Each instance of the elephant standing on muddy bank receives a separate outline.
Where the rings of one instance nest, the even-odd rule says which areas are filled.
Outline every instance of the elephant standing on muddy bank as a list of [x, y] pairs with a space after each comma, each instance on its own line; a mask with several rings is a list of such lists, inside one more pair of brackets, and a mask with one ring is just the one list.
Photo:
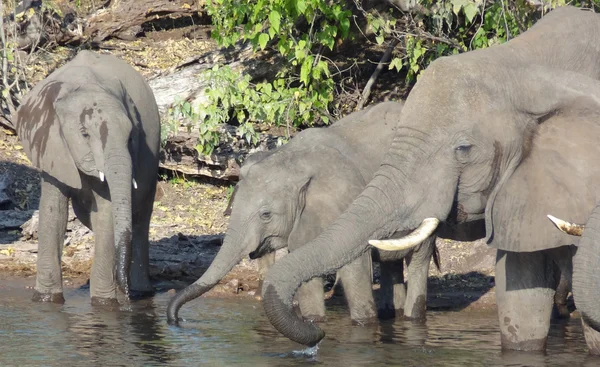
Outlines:
[[152, 295], [153, 289], [149, 280], [149, 250], [148, 233], [157, 179], [160, 132], [160, 119], [153, 93], [141, 75], [125, 62], [113, 56], [81, 51], [76, 57], [37, 84], [25, 98], [18, 111], [16, 128], [20, 139], [32, 164], [42, 171], [39, 235], [36, 284], [33, 300], [64, 303], [62, 288], [61, 256], [67, 221], [67, 211], [69, 199], [79, 220], [94, 232], [95, 239], [94, 257], [90, 281], [91, 303], [117, 305], [117, 285], [127, 296]]
[[[313, 128], [302, 131], [287, 144], [273, 151], [251, 155], [241, 168], [240, 181], [233, 196], [230, 222], [222, 247], [210, 266], [200, 279], [174, 296], [167, 309], [169, 323], [178, 323], [178, 311], [182, 305], [210, 290], [241, 260], [248, 255], [253, 259], [269, 256], [277, 250], [286, 247], [292, 253], [320, 234], [322, 230], [332, 223], [364, 188], [384, 156], [386, 147], [391, 141], [393, 125], [392, 121], [401, 111], [403, 103], [387, 102], [349, 115], [327, 128]], [[434, 236], [412, 251], [382, 251], [377, 254], [382, 264], [382, 287], [379, 311], [375, 306], [372, 290], [371, 257], [369, 253], [364, 254], [342, 268], [338, 271], [353, 321], [363, 322], [376, 318], [378, 310], [380, 315], [390, 317], [398, 310], [408, 317], [421, 319], [425, 315], [427, 278], [430, 260], [434, 249]], [[316, 278], [301, 286], [298, 297], [300, 310], [305, 319], [323, 320], [325, 316], [323, 278]], [[403, 256], [408, 263], [409, 288], [406, 293], [403, 282]], [[321, 256], [328, 244], [323, 242], [323, 248], [317, 248], [311, 256]]]
[[[402, 114], [398, 115], [395, 135], [381, 166], [372, 180], [341, 216], [314, 240], [277, 262], [266, 275], [263, 288], [263, 303], [266, 314], [276, 329], [294, 341], [315, 346], [325, 335], [316, 325], [302, 322], [291, 311], [291, 301], [299, 283], [341, 267], [368, 251], [367, 240], [376, 246], [395, 244], [387, 238], [397, 231], [416, 229], [412, 236], [415, 243], [435, 232], [440, 221], [450, 223], [485, 219], [487, 243], [498, 249], [496, 269], [496, 289], [502, 348], [519, 350], [545, 350], [553, 298], [559, 277], [571, 275], [572, 238], [554, 229], [545, 216], [549, 213], [581, 223], [597, 210], [599, 169], [596, 160], [598, 149], [590, 141], [598, 142], [600, 115], [600, 15], [569, 6], [552, 11], [525, 33], [504, 44], [436, 60], [423, 72], [407, 99]], [[586, 336], [591, 353], [600, 354], [600, 310], [598, 261], [600, 251], [594, 243], [581, 241], [573, 260], [573, 292], [575, 301], [587, 325]]]

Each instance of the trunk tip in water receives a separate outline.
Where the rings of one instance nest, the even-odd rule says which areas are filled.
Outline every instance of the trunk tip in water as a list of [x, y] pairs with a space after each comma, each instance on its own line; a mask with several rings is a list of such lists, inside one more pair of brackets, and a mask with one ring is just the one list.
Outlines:
[[276, 289], [272, 284], [268, 284], [265, 278], [265, 290], [263, 296], [263, 305], [268, 318], [272, 325], [282, 334], [295, 342], [311, 347], [315, 346], [325, 337], [325, 332], [314, 324], [305, 322], [296, 315], [291, 308], [283, 302]]

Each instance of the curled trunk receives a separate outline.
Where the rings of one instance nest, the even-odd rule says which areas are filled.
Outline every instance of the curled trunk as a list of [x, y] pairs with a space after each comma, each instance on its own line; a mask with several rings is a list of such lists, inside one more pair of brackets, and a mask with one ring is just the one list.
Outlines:
[[581, 313], [583, 319], [590, 327], [600, 332], [600, 273], [598, 269], [600, 269], [600, 206], [596, 206], [586, 225], [578, 246], [577, 253], [573, 259], [573, 292], [577, 306]]
[[[395, 190], [396, 186], [387, 181], [388, 191], [370, 186], [357, 198], [348, 210], [316, 239], [278, 261], [267, 274], [263, 284], [263, 304], [266, 314], [270, 321], [277, 330], [290, 339], [305, 345], [314, 346], [325, 336], [324, 332], [314, 324], [305, 322], [296, 316], [292, 308], [292, 302], [295, 292], [302, 283], [320, 275], [335, 271], [358, 257], [369, 249], [367, 242], [373, 233], [376, 236], [387, 236], [392, 229], [386, 228], [381, 218], [389, 218], [392, 213], [393, 205], [391, 198], [402, 198], [401, 194]], [[302, 263], [295, 262], [295, 259], [303, 259]], [[381, 205], [375, 203], [386, 203]]]
[[132, 192], [132, 164], [130, 155], [127, 153], [122, 154], [114, 154], [106, 160], [106, 177], [110, 191], [113, 215], [114, 236], [116, 251], [115, 271], [118, 285], [125, 295], [129, 298], [130, 290], [130, 285], [129, 274], [131, 261], [132, 231], [132, 206], [131, 202]]
[[202, 295], [214, 287], [244, 256], [244, 247], [240, 246], [238, 240], [240, 236], [234, 236], [230, 228], [225, 238], [225, 241], [212, 263], [203, 275], [195, 282], [176, 294], [170, 301], [167, 310], [167, 320], [169, 324], [178, 325], [179, 321], [178, 313], [180, 308], [186, 303]]

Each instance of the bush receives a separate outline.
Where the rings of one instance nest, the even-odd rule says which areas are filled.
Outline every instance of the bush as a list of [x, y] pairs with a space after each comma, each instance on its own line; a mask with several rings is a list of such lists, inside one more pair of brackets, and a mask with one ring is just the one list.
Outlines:
[[[222, 46], [229, 47], [240, 41], [250, 41], [256, 50], [268, 49], [279, 54], [284, 60], [273, 80], [254, 83], [249, 76], [239, 76], [227, 67], [213, 69], [208, 76], [211, 83], [206, 104], [201, 108], [184, 103], [173, 109], [174, 117], [184, 117], [190, 127], [200, 130], [199, 153], [210, 154], [219, 142], [218, 125], [232, 120], [238, 123], [237, 133], [250, 143], [257, 142], [252, 123], [259, 122], [277, 126], [285, 125], [301, 128], [328, 123], [332, 104], [337, 99], [335, 82], [352, 74], [352, 70], [347, 70], [345, 75], [337, 69], [332, 60], [324, 55], [335, 51], [335, 44], [359, 40], [363, 43], [393, 47], [393, 55], [386, 67], [403, 75], [407, 83], [413, 83], [424, 68], [436, 58], [502, 43], [526, 30], [538, 19], [553, 8], [564, 5], [566, 0], [557, 0], [536, 4], [537, 0], [418, 0], [410, 15], [390, 5], [382, 12], [375, 6], [365, 10], [359, 0], [354, 2], [313, 0], [207, 0], [207, 10], [213, 21], [212, 37]], [[600, 0], [576, 1], [570, 5], [598, 8]], [[364, 32], [358, 26], [360, 20], [365, 20], [372, 32]], [[365, 84], [356, 79], [355, 84]]]

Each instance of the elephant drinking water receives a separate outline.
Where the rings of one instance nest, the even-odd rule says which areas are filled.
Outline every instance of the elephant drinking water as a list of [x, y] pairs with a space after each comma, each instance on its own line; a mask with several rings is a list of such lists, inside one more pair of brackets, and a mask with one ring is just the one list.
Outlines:
[[[287, 144], [273, 151], [251, 155], [241, 168], [241, 179], [236, 188], [233, 197], [229, 227], [223, 244], [212, 264], [200, 279], [173, 297], [168, 308], [169, 323], [178, 323], [178, 311], [183, 304], [207, 292], [218, 282], [247, 254], [253, 259], [263, 257], [285, 246], [293, 253], [321, 233], [323, 229], [337, 218], [372, 177], [392, 137], [392, 120], [401, 112], [403, 103], [387, 102], [351, 114], [327, 128], [313, 128], [302, 131]], [[403, 251], [378, 251], [377, 257], [382, 262], [380, 316], [389, 316], [397, 310], [412, 318], [422, 319], [425, 314], [426, 284], [428, 269], [434, 246], [434, 237], [425, 240], [419, 248]], [[349, 306], [352, 320], [364, 322], [377, 316], [372, 291], [371, 256], [366, 253], [338, 271]], [[312, 320], [321, 320], [325, 317], [323, 282], [321, 277], [301, 285], [298, 300], [302, 316]], [[405, 295], [402, 262], [406, 254], [410, 263], [408, 268], [409, 286]], [[326, 249], [318, 248], [312, 256], [318, 256]]]
[[[553, 236], [539, 235], [553, 229], [535, 204], [555, 199], [536, 195], [556, 187], [569, 187], [569, 180], [577, 180], [578, 176], [553, 176], [543, 171], [533, 171], [537, 176], [531, 177], [520, 166], [536, 167], [540, 154], [536, 153], [544, 134], [567, 123], [577, 137], [588, 135], [597, 140], [598, 136], [593, 124], [600, 122], [600, 15], [570, 7], [553, 10], [523, 34], [502, 45], [437, 59], [422, 74], [407, 98], [402, 114], [398, 114], [395, 135], [381, 166], [364, 190], [333, 223], [312, 241], [275, 264], [265, 277], [263, 289], [263, 304], [268, 317], [277, 330], [293, 340], [306, 345], [314, 345], [325, 336], [316, 325], [302, 322], [291, 311], [291, 300], [300, 283], [344, 266], [369, 250], [365, 242], [371, 240], [372, 245], [393, 248], [396, 241], [388, 241], [390, 235], [401, 230], [416, 230], [400, 244], [416, 243], [434, 233], [439, 222], [464, 222], [485, 219], [487, 243], [499, 249], [496, 267], [497, 301], [503, 349], [545, 350], [558, 268], [567, 275], [570, 270], [569, 238], [559, 233]], [[598, 298], [598, 273], [590, 261], [579, 261], [582, 243], [573, 261], [573, 291], [576, 304], [589, 321], [586, 337], [592, 353], [600, 354], [600, 346], [588, 340], [600, 340], [600, 302]], [[591, 167], [595, 150], [580, 150], [566, 139], [563, 146], [550, 143], [550, 155], [558, 165], [571, 148], [580, 168]], [[580, 215], [592, 210], [578, 202], [569, 207]], [[590, 282], [578, 288], [595, 291], [577, 291], [577, 274]], [[524, 190], [532, 180], [546, 185], [532, 191]], [[587, 254], [598, 256], [598, 250], [590, 242]]]

